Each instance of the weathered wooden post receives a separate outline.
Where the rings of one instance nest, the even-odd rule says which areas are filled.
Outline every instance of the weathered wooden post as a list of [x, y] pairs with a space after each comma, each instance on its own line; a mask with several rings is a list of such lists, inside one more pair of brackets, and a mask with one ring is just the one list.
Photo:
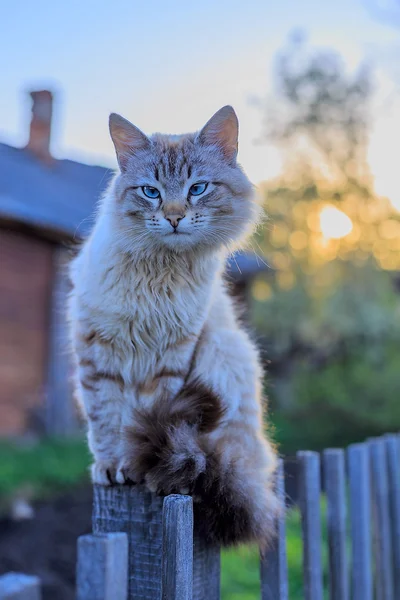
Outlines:
[[400, 598], [400, 435], [389, 434], [385, 436], [385, 442], [387, 455], [389, 478], [390, 508], [393, 558], [394, 584], [394, 598]]
[[393, 571], [391, 535], [390, 506], [387, 456], [384, 438], [368, 439], [368, 446], [370, 459], [371, 481], [373, 506], [374, 528], [374, 546], [375, 562], [376, 584], [376, 596], [377, 600], [394, 600]]
[[323, 600], [323, 579], [321, 546], [322, 548], [321, 527], [320, 502], [320, 458], [318, 453], [309, 451], [302, 451], [297, 453], [299, 469], [299, 504], [302, 522], [303, 546], [303, 569], [305, 600]]
[[0, 577], [0, 600], [41, 600], [40, 581], [38, 577], [19, 573], [10, 572]]
[[326, 449], [323, 454], [324, 476], [325, 489], [327, 500], [327, 519], [329, 554], [329, 600], [348, 600], [350, 591], [346, 545], [346, 519], [347, 515], [346, 496], [346, 483], [345, 454], [342, 449]]
[[188, 496], [172, 495], [165, 498], [163, 509], [163, 534], [162, 557], [162, 600], [192, 600], [193, 582], [193, 513], [192, 498]]
[[77, 600], [127, 600], [128, 578], [128, 542], [126, 533], [107, 533], [81, 536], [78, 540], [77, 555]]
[[350, 502], [350, 514], [352, 558], [351, 564], [352, 578], [352, 592], [351, 597], [355, 600], [372, 600], [373, 596], [372, 557], [371, 528], [371, 490], [368, 448], [366, 444], [357, 443], [350, 446], [347, 450], [348, 474]]
[[[288, 579], [288, 572], [286, 550], [286, 515], [284, 509], [276, 521], [276, 536], [272, 545], [264, 555], [260, 557], [261, 600], [289, 600]], [[283, 507], [285, 506], [284, 462], [280, 458], [276, 478], [276, 490]]]
[[[164, 498], [151, 493], [141, 485], [136, 486], [118, 486], [110, 487], [94, 486], [93, 533], [125, 532], [128, 537], [128, 600], [160, 600], [162, 591], [163, 515]], [[210, 547], [194, 533], [193, 556], [193, 600], [220, 600], [220, 551], [218, 547]], [[184, 499], [172, 506], [176, 501], [166, 500], [164, 516], [164, 527], [177, 527], [180, 531], [164, 533], [164, 542], [174, 545], [183, 541], [183, 537], [190, 529], [191, 498]], [[164, 574], [164, 580], [170, 586], [174, 585], [173, 580]], [[175, 545], [175, 551], [181, 552], [182, 548]], [[176, 572], [174, 577], [183, 575]], [[183, 600], [184, 596], [176, 596]], [[164, 584], [164, 590], [168, 589]]]

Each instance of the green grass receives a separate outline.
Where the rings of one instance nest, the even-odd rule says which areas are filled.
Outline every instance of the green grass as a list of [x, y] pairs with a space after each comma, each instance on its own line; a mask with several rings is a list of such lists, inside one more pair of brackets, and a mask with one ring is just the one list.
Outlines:
[[66, 488], [88, 479], [89, 454], [87, 450], [86, 441], [80, 438], [75, 439], [61, 440], [48, 439], [34, 444], [18, 444], [4, 441], [0, 441], [0, 497], [4, 498], [17, 493], [22, 489], [28, 490], [31, 497], [41, 497]]
[[[25, 445], [0, 442], [0, 511], [5, 509], [10, 498], [21, 491], [31, 499], [43, 498], [88, 481], [88, 467], [90, 460], [85, 441], [81, 439], [61, 440], [48, 439], [33, 445]], [[259, 560], [257, 548], [251, 547], [243, 547], [238, 549], [224, 551], [222, 555], [222, 600], [259, 600]], [[297, 509], [290, 511], [287, 518], [287, 550], [289, 574], [289, 596], [291, 600], [300, 600], [304, 599], [302, 585], [302, 550], [300, 516]], [[326, 531], [325, 520], [323, 517], [323, 536], [326, 543]], [[325, 506], [322, 502], [322, 515], [325, 516]], [[323, 560], [326, 568], [327, 557], [325, 553]], [[324, 549], [328, 544], [324, 543]]]
[[[259, 566], [259, 559], [258, 550], [253, 547], [244, 547], [237, 549], [224, 551], [222, 555], [222, 600], [259, 600], [260, 595]], [[288, 512], [286, 523], [287, 555], [289, 578], [289, 600], [304, 600], [302, 577], [302, 547], [300, 514], [298, 509], [293, 509]], [[327, 597], [326, 585], [327, 581], [327, 554], [325, 508], [324, 500], [321, 504], [323, 544], [323, 557], [325, 588], [325, 597]]]
[[[259, 559], [258, 550], [253, 547], [245, 547], [237, 549], [224, 551], [222, 557], [222, 600], [258, 600], [260, 596], [259, 567]], [[299, 600], [303, 598], [301, 565], [302, 557], [302, 550], [300, 534], [300, 518], [297, 510], [293, 510], [288, 514], [287, 525], [287, 547], [290, 578], [289, 584], [290, 588], [289, 593], [290, 600]]]

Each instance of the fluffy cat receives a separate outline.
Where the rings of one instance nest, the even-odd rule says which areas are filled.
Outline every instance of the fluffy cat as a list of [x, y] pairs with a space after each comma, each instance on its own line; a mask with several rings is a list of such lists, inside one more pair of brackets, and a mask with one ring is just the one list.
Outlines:
[[226, 257], [252, 230], [258, 215], [252, 186], [237, 162], [238, 122], [234, 110], [228, 105], [217, 112], [198, 133], [177, 136], [156, 134], [149, 137], [117, 114], [110, 115], [110, 130], [120, 169], [102, 201], [94, 229], [71, 265], [72, 292], [70, 303], [71, 336], [77, 364], [76, 385], [78, 398], [88, 422], [88, 441], [94, 460], [91, 479], [98, 484], [141, 482], [158, 494], [187, 493], [193, 494], [196, 525], [210, 542], [229, 544], [253, 540], [266, 545], [279, 507], [272, 487], [277, 455], [263, 433], [261, 394], [262, 373], [257, 350], [245, 331], [240, 326], [222, 278]]

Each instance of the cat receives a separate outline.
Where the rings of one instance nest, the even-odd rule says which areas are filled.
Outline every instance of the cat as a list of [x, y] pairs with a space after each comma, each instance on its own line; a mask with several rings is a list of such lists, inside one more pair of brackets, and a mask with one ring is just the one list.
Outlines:
[[92, 480], [99, 485], [142, 483], [158, 494], [180, 493], [193, 495], [196, 526], [209, 542], [227, 545], [256, 540], [262, 547], [269, 541], [280, 506], [273, 488], [277, 461], [275, 447], [263, 434], [262, 393], [262, 371], [257, 349], [240, 323], [222, 278], [227, 256], [253, 231], [260, 212], [254, 197], [254, 188], [237, 162], [238, 121], [232, 106], [220, 109], [197, 134], [147, 136], [123, 117], [111, 113], [109, 124], [119, 169], [100, 205], [95, 226], [70, 266], [72, 289], [69, 308], [71, 337], [76, 363], [76, 392], [88, 425], [88, 444], [93, 455]]

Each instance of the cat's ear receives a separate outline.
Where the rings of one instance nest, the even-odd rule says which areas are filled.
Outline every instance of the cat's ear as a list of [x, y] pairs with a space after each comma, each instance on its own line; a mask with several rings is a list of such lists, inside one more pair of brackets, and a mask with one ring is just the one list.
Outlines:
[[134, 125], [116, 113], [112, 113], [109, 118], [109, 124], [110, 134], [115, 147], [118, 163], [122, 172], [126, 170], [128, 160], [137, 150], [145, 148], [150, 145], [150, 141], [148, 137]]
[[202, 129], [199, 133], [197, 139], [199, 143], [206, 145], [217, 145], [222, 151], [226, 159], [230, 162], [235, 162], [238, 149], [238, 120], [234, 109], [230, 106], [225, 106], [215, 113]]

